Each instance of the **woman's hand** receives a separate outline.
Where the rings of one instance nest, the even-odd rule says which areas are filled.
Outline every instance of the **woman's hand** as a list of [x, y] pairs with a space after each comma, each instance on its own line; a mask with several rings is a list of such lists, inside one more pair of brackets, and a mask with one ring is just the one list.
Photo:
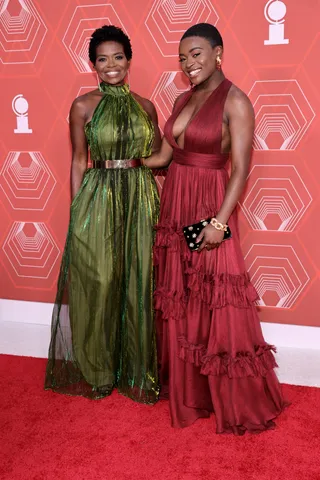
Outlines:
[[196, 242], [200, 242], [203, 238], [203, 240], [197, 252], [201, 252], [205, 247], [207, 250], [211, 250], [215, 248], [218, 248], [222, 242], [224, 237], [224, 231], [218, 230], [210, 224], [208, 224], [201, 232], [198, 237], [197, 236]]
[[148, 166], [146, 167], [157, 169], [167, 167], [171, 161], [173, 149], [168, 142], [165, 137], [162, 140], [161, 147], [159, 151], [152, 153], [151, 157], [145, 158], [143, 160], [143, 165]]

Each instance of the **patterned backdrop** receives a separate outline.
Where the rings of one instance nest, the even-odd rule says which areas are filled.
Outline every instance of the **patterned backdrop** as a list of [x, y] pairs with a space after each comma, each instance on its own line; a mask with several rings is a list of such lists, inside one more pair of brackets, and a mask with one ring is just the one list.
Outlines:
[[[70, 196], [69, 192], [70, 148], [68, 133], [68, 113], [72, 100], [77, 96], [96, 87], [96, 78], [86, 57], [91, 32], [101, 25], [111, 23], [122, 27], [131, 37], [134, 53], [130, 77], [131, 89], [153, 101], [157, 109], [161, 128], [169, 115], [176, 96], [188, 87], [180, 72], [177, 58], [178, 42], [183, 32], [192, 24], [205, 21], [215, 24], [221, 32], [225, 43], [223, 67], [226, 76], [247, 93], [254, 105], [256, 116], [256, 129], [253, 160], [246, 191], [240, 205], [240, 222], [242, 245], [248, 270], [261, 298], [259, 302], [262, 321], [303, 325], [320, 325], [319, 306], [320, 229], [319, 224], [319, 176], [320, 46], [319, 24], [320, 5], [317, 0], [292, 1], [264, 0], [114, 0], [104, 3], [97, 0], [0, 0], [1, 116], [0, 157], [0, 227], [1, 297], [9, 299], [52, 302], [55, 294], [56, 282], [68, 224]], [[156, 176], [161, 189], [163, 177]]]

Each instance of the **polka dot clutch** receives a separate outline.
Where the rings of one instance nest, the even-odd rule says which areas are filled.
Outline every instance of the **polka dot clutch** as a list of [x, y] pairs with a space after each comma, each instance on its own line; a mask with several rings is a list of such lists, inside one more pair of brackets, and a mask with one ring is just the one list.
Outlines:
[[[183, 228], [183, 230], [184, 236], [188, 245], [189, 249], [193, 251], [197, 250], [200, 246], [202, 242], [202, 240], [198, 242], [197, 244], [196, 239], [205, 226], [209, 224], [211, 220], [211, 218], [203, 220], [202, 220], [198, 223], [187, 226]], [[224, 232], [224, 236], [223, 240], [226, 240], [232, 237], [229, 227], [228, 227], [226, 231]]]

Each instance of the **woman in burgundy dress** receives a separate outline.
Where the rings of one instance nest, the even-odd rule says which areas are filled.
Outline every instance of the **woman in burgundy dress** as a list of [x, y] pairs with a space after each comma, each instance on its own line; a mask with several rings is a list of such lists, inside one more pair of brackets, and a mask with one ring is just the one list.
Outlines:
[[[166, 125], [161, 150], [144, 162], [151, 168], [165, 167], [171, 162], [162, 192], [160, 214], [154, 253], [156, 279], [155, 306], [157, 313], [158, 342], [162, 398], [169, 396], [173, 427], [186, 427], [200, 417], [209, 417], [211, 412], [216, 413], [217, 433], [230, 432], [241, 435], [247, 430], [257, 432], [274, 427], [273, 420], [285, 407], [279, 383], [273, 369], [277, 366], [272, 352], [273, 347], [265, 342], [254, 302], [257, 298], [257, 294], [248, 277], [241, 250], [237, 222], [236, 207], [245, 185], [249, 167], [254, 129], [254, 114], [252, 106], [246, 95], [225, 78], [221, 70], [222, 39], [216, 28], [209, 24], [199, 24], [190, 28], [181, 38], [179, 55], [183, 72], [188, 76], [193, 88], [180, 96]], [[197, 251], [191, 251], [184, 237], [182, 228], [212, 218], [194, 241], [202, 243]], [[230, 152], [232, 156], [230, 180], [225, 168]], [[223, 241], [225, 225], [230, 227], [232, 238]]]

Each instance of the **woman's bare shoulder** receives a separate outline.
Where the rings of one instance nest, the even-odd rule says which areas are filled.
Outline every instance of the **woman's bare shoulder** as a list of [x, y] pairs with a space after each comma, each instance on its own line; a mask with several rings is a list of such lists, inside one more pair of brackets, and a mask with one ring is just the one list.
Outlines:
[[228, 110], [231, 109], [231, 110], [238, 109], [245, 109], [252, 110], [253, 112], [253, 107], [251, 102], [248, 96], [239, 88], [236, 85], [232, 84], [229, 91], [226, 102], [226, 106]]
[[89, 117], [92, 112], [95, 108], [101, 99], [102, 95], [100, 91], [97, 89], [86, 93], [75, 98], [71, 106], [70, 115], [73, 116], [85, 118]]
[[72, 104], [80, 108], [89, 105], [98, 101], [102, 96], [101, 92], [97, 89], [96, 89], [86, 93], [75, 98]]

